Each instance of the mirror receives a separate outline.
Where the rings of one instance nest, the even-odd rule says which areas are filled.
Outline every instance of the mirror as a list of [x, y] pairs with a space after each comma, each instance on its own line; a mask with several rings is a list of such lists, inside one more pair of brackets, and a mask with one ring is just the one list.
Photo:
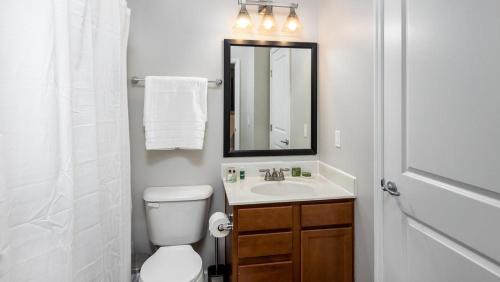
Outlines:
[[317, 43], [224, 40], [224, 89], [225, 93], [224, 104], [224, 157], [243, 156], [310, 155], [316, 154], [316, 87]]

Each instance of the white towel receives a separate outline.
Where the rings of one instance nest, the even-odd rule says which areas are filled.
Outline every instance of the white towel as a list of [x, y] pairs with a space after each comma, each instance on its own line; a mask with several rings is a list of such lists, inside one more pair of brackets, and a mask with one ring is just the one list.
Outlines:
[[202, 149], [204, 140], [205, 126], [207, 119], [207, 88], [208, 82], [206, 78], [174, 77], [148, 76], [145, 79], [144, 122], [146, 141], [146, 150], [169, 150], [178, 148], [183, 149]]

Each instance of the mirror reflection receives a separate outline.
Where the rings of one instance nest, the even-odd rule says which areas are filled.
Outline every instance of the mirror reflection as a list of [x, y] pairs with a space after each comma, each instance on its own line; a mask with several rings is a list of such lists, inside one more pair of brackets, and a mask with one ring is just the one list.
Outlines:
[[230, 53], [230, 84], [231, 100], [230, 123], [230, 151], [307, 149], [311, 149], [311, 49], [301, 48], [277, 47], [231, 46]]

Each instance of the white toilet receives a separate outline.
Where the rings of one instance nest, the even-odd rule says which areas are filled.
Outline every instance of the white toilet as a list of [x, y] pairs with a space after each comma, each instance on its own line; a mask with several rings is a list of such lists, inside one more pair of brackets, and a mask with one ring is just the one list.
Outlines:
[[145, 203], [147, 226], [150, 241], [160, 248], [144, 262], [140, 272], [141, 281], [146, 282], [202, 282], [204, 278], [201, 258], [190, 245], [202, 239], [206, 232], [206, 226], [209, 208], [209, 201], [214, 189], [208, 185], [198, 186], [156, 187], [150, 187], [145, 190], [143, 196]]

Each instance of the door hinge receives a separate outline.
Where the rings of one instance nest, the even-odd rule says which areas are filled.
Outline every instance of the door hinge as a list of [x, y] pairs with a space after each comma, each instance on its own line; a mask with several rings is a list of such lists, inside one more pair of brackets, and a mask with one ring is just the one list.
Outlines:
[[273, 75], [273, 71], [271, 70], [270, 70], [270, 75], [271, 79]]
[[386, 179], [382, 178], [380, 184], [383, 189], [385, 186], [385, 180]]
[[270, 125], [270, 131], [274, 130], [273, 129], [273, 125], [271, 123]]

